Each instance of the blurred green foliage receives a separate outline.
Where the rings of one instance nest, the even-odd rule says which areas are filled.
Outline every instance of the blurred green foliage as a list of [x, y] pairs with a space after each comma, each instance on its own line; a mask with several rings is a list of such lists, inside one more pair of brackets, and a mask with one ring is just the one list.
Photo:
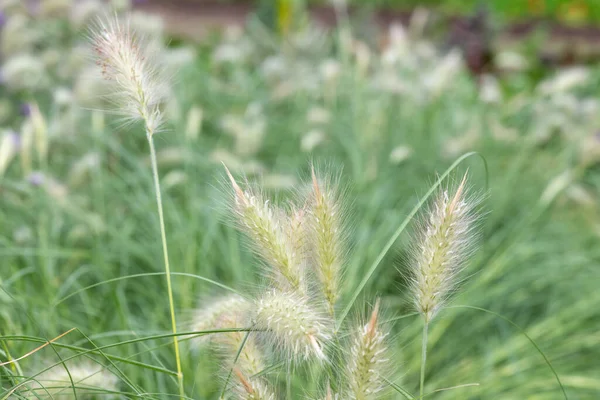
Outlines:
[[[174, 274], [176, 302], [182, 328], [187, 328], [195, 307], [222, 291], [202, 277], [245, 291], [260, 287], [256, 258], [245, 248], [237, 232], [225, 222], [222, 161], [237, 175], [264, 182], [268, 196], [283, 201], [308, 173], [309, 159], [341, 171], [352, 213], [353, 232], [348, 243], [352, 251], [345, 276], [343, 305], [364, 276], [365, 272], [433, 179], [464, 152], [477, 151], [487, 159], [487, 172], [476, 158], [467, 162], [476, 189], [490, 193], [483, 208], [489, 212], [482, 224], [482, 245], [465, 274], [466, 281], [454, 303], [482, 307], [498, 312], [522, 326], [552, 361], [572, 400], [596, 399], [600, 389], [600, 340], [598, 336], [600, 199], [600, 70], [596, 67], [549, 72], [539, 83], [529, 78], [527, 60], [515, 52], [501, 61], [513, 68], [507, 76], [471, 76], [458, 53], [443, 51], [413, 31], [398, 28], [390, 33], [385, 47], [367, 41], [368, 35], [346, 43], [342, 32], [325, 33], [313, 27], [292, 32], [284, 40], [253, 24], [245, 31], [233, 29], [188, 53], [158, 46], [163, 59], [178, 70], [171, 103], [165, 108], [170, 121], [166, 132], [156, 136], [171, 260]], [[79, 328], [60, 341], [81, 346], [108, 345], [107, 354], [117, 356], [121, 390], [133, 397], [163, 399], [177, 392], [175, 382], [165, 370], [173, 370], [171, 338], [146, 338], [169, 329], [169, 321], [154, 198], [144, 131], [102, 113], [101, 81], [88, 70], [85, 35], [87, 19], [74, 21], [72, 12], [32, 20], [17, 2], [4, 31], [2, 70], [20, 78], [3, 81], [0, 105], [2, 127], [0, 195], [0, 307], [1, 361], [29, 353], [17, 368], [7, 364], [0, 369], [0, 388], [4, 396], [50, 362], [82, 352], [49, 346], [32, 353], [31, 337], [51, 339], [74, 327]], [[427, 378], [428, 390], [474, 382], [480, 386], [436, 393], [437, 399], [554, 400], [561, 396], [548, 366], [523, 335], [501, 319], [466, 309], [447, 309], [432, 327]], [[351, 318], [364, 312], [360, 305], [379, 295], [387, 316], [401, 316], [412, 312], [403, 274], [410, 237], [406, 231], [369, 281]], [[399, 370], [393, 380], [413, 393], [418, 385], [420, 351], [418, 322], [408, 318], [393, 323], [392, 357]], [[223, 384], [211, 353], [192, 351], [185, 341], [183, 355], [187, 396], [215, 400]], [[309, 372], [291, 384], [299, 399], [322, 388]], [[161, 30], [145, 14], [132, 20], [132, 26], [161, 43]], [[269, 378], [284, 387], [285, 371], [276, 370]], [[50, 37], [51, 26], [69, 23], [69, 27]], [[86, 354], [105, 366], [109, 364], [101, 354]], [[19, 114], [19, 105], [39, 105]], [[62, 31], [74, 42], [61, 41]]]
[[[430, 7], [442, 10], [449, 13], [470, 13], [479, 7], [486, 8], [495, 15], [504, 18], [514, 19], [538, 17], [547, 17], [570, 23], [600, 22], [600, 2], [593, 0], [473, 0], [349, 0], [348, 5], [364, 6], [372, 8], [411, 9], [418, 6]], [[309, 4], [322, 5], [330, 3], [320, 0], [308, 0]]]

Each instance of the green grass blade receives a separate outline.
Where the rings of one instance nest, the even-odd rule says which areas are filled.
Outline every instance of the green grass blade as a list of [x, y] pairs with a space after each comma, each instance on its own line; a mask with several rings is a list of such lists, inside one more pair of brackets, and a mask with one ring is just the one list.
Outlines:
[[375, 271], [378, 267], [385, 256], [412, 219], [449, 174], [457, 168], [463, 161], [472, 156], [477, 155], [483, 160], [487, 178], [488, 173], [487, 162], [483, 156], [476, 152], [470, 152], [463, 155], [456, 160], [437, 180], [411, 211], [407, 217], [403, 221], [376, 258], [354, 292], [349, 302], [340, 315], [337, 327], [338, 331], [354, 304], [360, 294]]
[[[146, 273], [136, 274], [118, 277], [96, 283], [80, 289], [56, 301], [53, 306], [55, 307], [61, 303], [74, 296], [89, 289], [100, 286], [106, 284], [129, 279], [148, 276], [160, 276], [165, 275], [165, 272], [155, 272], [153, 273]], [[241, 294], [234, 289], [225, 285], [210, 279], [204, 277], [189, 273], [175, 272], [171, 272], [171, 275], [176, 276], [183, 276], [190, 277], [207, 282], [237, 294]]]
[[568, 396], [558, 374], [548, 358], [545, 354], [537, 344], [526, 332], [523, 328], [508, 318], [500, 314], [493, 311], [478, 307], [465, 305], [458, 305], [454, 306], [449, 306], [446, 308], [459, 308], [470, 309], [484, 312], [495, 316], [507, 322], [518, 330], [522, 334], [526, 337], [529, 342], [534, 346], [537, 351], [543, 358], [546, 363], [553, 374], [561, 390], [565, 400], [568, 400]]

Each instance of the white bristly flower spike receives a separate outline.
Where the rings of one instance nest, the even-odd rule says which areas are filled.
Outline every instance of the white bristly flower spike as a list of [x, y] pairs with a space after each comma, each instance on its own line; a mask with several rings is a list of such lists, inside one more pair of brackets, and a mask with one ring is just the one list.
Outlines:
[[[236, 294], [232, 294], [215, 299], [211, 301], [202, 301], [207, 305], [197, 308], [194, 312], [194, 316], [190, 328], [193, 331], [202, 331], [214, 329], [221, 329], [239, 327], [243, 327], [242, 324], [247, 324], [249, 319], [243, 316], [248, 315], [250, 311], [251, 302], [241, 296]], [[206, 335], [193, 339], [194, 344], [199, 345], [209, 341], [213, 335]], [[227, 322], [235, 322], [237, 325], [231, 325]]]
[[237, 367], [233, 371], [237, 378], [238, 378], [239, 384], [236, 390], [237, 398], [241, 400], [275, 400], [276, 398], [275, 394], [270, 390], [265, 381], [259, 378], [247, 378]]
[[467, 195], [466, 174], [454, 194], [449, 194], [447, 190], [442, 191], [434, 201], [421, 227], [417, 242], [413, 249], [412, 280], [411, 285], [416, 309], [423, 315], [425, 321], [429, 322], [444, 304], [456, 283], [458, 273], [464, 268], [466, 260], [472, 252], [476, 239], [474, 231], [474, 227], [477, 217], [475, 210], [480, 200]]
[[[89, 362], [85, 362], [80, 364], [67, 363], [68, 373], [64, 365], [57, 365], [36, 377], [35, 381], [33, 381], [27, 384], [28, 389], [22, 391], [26, 398], [36, 399], [43, 398], [51, 398], [68, 400], [77, 398], [82, 399], [99, 397], [106, 398], [113, 398], [110, 394], [103, 391], [113, 392], [118, 390], [118, 378], [108, 370], [103, 368], [102, 365]], [[73, 384], [76, 390], [73, 393]]]
[[288, 359], [308, 358], [325, 360], [326, 356], [323, 350], [324, 344], [331, 339], [330, 330], [325, 319], [318, 310], [313, 308], [305, 297], [294, 292], [284, 292], [272, 289], [256, 301], [256, 330], [263, 331], [270, 338], [269, 342], [280, 348]]
[[252, 241], [256, 251], [272, 269], [273, 277], [276, 284], [280, 289], [297, 291], [305, 294], [305, 287], [302, 255], [298, 248], [298, 244], [289, 233], [292, 226], [283, 212], [263, 199], [261, 195], [250, 190], [245, 191], [241, 189], [227, 168], [225, 168], [233, 189], [234, 195], [232, 210], [238, 226]]
[[355, 337], [350, 356], [347, 373], [347, 377], [350, 388], [348, 395], [349, 399], [364, 400], [377, 399], [381, 397], [381, 392], [385, 386], [381, 375], [385, 372], [385, 365], [388, 360], [386, 356], [387, 349], [385, 341], [387, 333], [383, 333], [378, 325], [379, 309], [379, 298], [375, 305], [368, 323], [359, 329]]
[[[193, 343], [198, 346], [210, 343], [217, 346], [222, 354], [226, 367], [231, 367], [240, 348], [242, 349], [235, 363], [236, 367], [243, 373], [250, 376], [260, 373], [265, 367], [262, 354], [256, 341], [256, 333], [252, 332], [247, 336], [247, 331], [233, 331], [231, 332], [223, 332], [202, 336], [193, 339]], [[192, 331], [200, 331], [224, 329], [247, 328], [251, 322], [252, 302], [236, 294], [220, 297], [205, 307], [197, 309], [191, 327]]]
[[453, 195], [449, 194], [448, 190], [443, 190], [434, 201], [420, 229], [419, 237], [413, 249], [412, 276], [411, 286], [416, 309], [423, 317], [422, 356], [420, 382], [420, 396], [424, 396], [424, 387], [427, 350], [428, 325], [446, 301], [456, 284], [458, 273], [464, 268], [466, 260], [473, 250], [476, 240], [474, 228], [477, 217], [475, 210], [479, 202], [475, 197], [468, 197], [466, 184], [467, 173]]
[[170, 314], [179, 389], [181, 399], [185, 396], [176, 325], [175, 307], [174, 303], [163, 210], [156, 154], [153, 137], [160, 129], [163, 122], [163, 115], [160, 108], [167, 92], [168, 84], [161, 69], [157, 67], [157, 60], [149, 60], [148, 47], [130, 28], [128, 21], [122, 21], [115, 17], [104, 22], [99, 20], [96, 27], [91, 33], [91, 37], [96, 55], [96, 62], [102, 69], [103, 77], [114, 85], [110, 95], [116, 107], [123, 116], [134, 121], [143, 121], [149, 146], [155, 194], [156, 198], [164, 260]]
[[343, 261], [343, 241], [341, 221], [341, 206], [335, 189], [330, 181], [326, 179], [322, 181], [318, 179], [312, 167], [312, 190], [310, 206], [311, 217], [310, 222], [310, 236], [314, 254], [314, 261], [316, 273], [321, 285], [321, 289], [327, 303], [331, 315], [334, 315], [335, 306], [339, 295], [340, 278]]
[[144, 41], [133, 33], [127, 21], [121, 21], [115, 17], [106, 21], [98, 21], [96, 28], [92, 29], [91, 37], [96, 55], [96, 62], [101, 67], [104, 78], [115, 85], [115, 90], [111, 95], [113, 102], [123, 116], [132, 120], [140, 120], [144, 122], [148, 134], [152, 135], [160, 130], [163, 120], [163, 115], [160, 109], [160, 104], [165, 100], [167, 86], [163, 72], [156, 67], [156, 62], [150, 59]]

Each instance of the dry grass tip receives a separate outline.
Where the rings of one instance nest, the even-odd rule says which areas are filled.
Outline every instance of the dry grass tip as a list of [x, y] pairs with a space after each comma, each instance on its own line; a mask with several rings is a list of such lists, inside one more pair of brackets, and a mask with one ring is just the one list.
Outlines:
[[351, 399], [362, 400], [376, 399], [381, 397], [381, 392], [385, 387], [384, 382], [381, 376], [384, 373], [385, 365], [388, 360], [386, 356], [387, 349], [385, 341], [387, 333], [382, 332], [378, 324], [379, 312], [379, 307], [380, 303], [378, 299], [374, 307], [369, 322], [359, 329], [356, 335], [351, 349], [347, 372], [347, 376], [350, 390], [347, 396]]

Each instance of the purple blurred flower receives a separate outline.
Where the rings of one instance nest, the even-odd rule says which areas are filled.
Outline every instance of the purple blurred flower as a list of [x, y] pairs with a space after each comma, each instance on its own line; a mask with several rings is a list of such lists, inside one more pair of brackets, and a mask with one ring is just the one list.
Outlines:
[[40, 0], [25, 0], [27, 9], [29, 14], [33, 16], [39, 15], [41, 3], [40, 5]]
[[44, 183], [46, 178], [44, 174], [42, 172], [36, 171], [34, 172], [33, 172], [28, 176], [27, 181], [31, 184], [35, 186], [40, 186]]
[[21, 137], [19, 133], [12, 131], [14, 132], [12, 132], [8, 134], [14, 145], [17, 150], [19, 150], [21, 147]]
[[20, 111], [21, 115], [25, 116], [29, 116], [31, 112], [31, 105], [28, 103], [22, 103], [20, 106]]

